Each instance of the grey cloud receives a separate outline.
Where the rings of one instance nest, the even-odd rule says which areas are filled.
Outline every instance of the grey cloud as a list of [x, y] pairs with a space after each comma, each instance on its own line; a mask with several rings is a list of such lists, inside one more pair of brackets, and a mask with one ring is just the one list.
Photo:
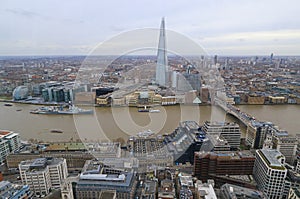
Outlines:
[[46, 19], [48, 18], [38, 13], [26, 10], [20, 9], [6, 9], [5, 11], [10, 13], [24, 17], [32, 18], [34, 17], [38, 17]]

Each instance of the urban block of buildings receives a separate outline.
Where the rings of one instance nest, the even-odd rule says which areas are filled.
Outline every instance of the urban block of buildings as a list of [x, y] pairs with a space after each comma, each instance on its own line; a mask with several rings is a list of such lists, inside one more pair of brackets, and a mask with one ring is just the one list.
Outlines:
[[31, 160], [23, 161], [19, 165], [19, 170], [21, 179], [24, 184], [28, 185], [30, 189], [34, 194], [34, 196], [39, 197], [44, 197], [48, 195], [52, 189], [60, 189], [62, 184], [68, 175], [67, 165], [65, 159], [51, 158], [39, 158]]

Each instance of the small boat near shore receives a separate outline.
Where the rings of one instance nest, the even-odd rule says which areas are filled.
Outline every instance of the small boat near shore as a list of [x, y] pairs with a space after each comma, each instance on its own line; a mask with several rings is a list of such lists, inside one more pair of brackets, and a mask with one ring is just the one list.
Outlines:
[[63, 133], [63, 131], [59, 129], [51, 129], [50, 132], [53, 133]]
[[138, 109], [138, 112], [149, 112], [151, 110], [146, 107], [148, 106], [144, 106], [144, 108]]
[[150, 107], [150, 109], [145, 106], [143, 109], [138, 109], [138, 112], [145, 112], [154, 113], [158, 113], [161, 111], [157, 109], [151, 109]]
[[160, 110], [156, 109], [150, 109], [149, 112], [152, 113], [160, 113]]
[[138, 112], [149, 112], [149, 109], [139, 109]]
[[13, 106], [13, 104], [11, 103], [5, 103], [4, 106]]

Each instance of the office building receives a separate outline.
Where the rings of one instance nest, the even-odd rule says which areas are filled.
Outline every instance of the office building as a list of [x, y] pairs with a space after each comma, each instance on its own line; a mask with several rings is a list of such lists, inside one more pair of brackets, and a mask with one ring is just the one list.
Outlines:
[[48, 82], [44, 84], [40, 84], [41, 91], [40, 91], [45, 102], [66, 102], [73, 101], [74, 99], [74, 90], [73, 85], [72, 83], [68, 83], [64, 84], [56, 82]]
[[19, 170], [21, 179], [23, 183], [29, 185], [30, 189], [36, 197], [44, 197], [49, 194], [51, 189], [60, 189], [61, 185], [68, 175], [67, 168], [66, 160], [57, 158], [39, 158], [32, 160], [22, 161], [19, 165]]
[[298, 141], [296, 137], [290, 136], [273, 136], [273, 148], [276, 149], [282, 153], [285, 157], [285, 162], [291, 165], [294, 165], [294, 161], [296, 160], [296, 156]]
[[86, 162], [86, 163], [79, 177], [79, 181], [75, 184], [75, 197], [79, 199], [88, 198], [100, 198], [101, 192], [111, 190], [116, 190], [116, 198], [121, 199], [130, 199], [134, 198], [135, 191], [137, 182], [136, 178], [136, 174], [133, 170], [127, 171], [118, 170], [107, 167], [106, 168], [103, 164], [96, 160], [90, 160]]
[[0, 164], [2, 164], [6, 159], [6, 158], [10, 152], [9, 147], [8, 141], [0, 138], [0, 152], [1, 150], [0, 157]]
[[131, 137], [128, 141], [129, 151], [132, 157], [134, 157], [138, 159], [138, 163], [139, 167], [137, 171], [142, 172], [148, 171], [151, 167], [165, 167], [172, 166], [173, 164], [173, 156], [169, 152], [165, 146], [162, 138], [155, 138], [147, 137], [149, 138], [135, 137]]
[[241, 132], [238, 124], [234, 123], [222, 122], [210, 122], [206, 121], [203, 126], [202, 129], [203, 131], [209, 135], [216, 134], [221, 135], [227, 140], [229, 145], [230, 145], [231, 149], [235, 149], [239, 148], [240, 144]]
[[28, 185], [20, 185], [14, 184], [8, 181], [1, 181], [0, 184], [0, 198], [7, 199], [28, 199], [32, 198], [32, 193], [30, 190]]
[[267, 135], [267, 133], [269, 130], [270, 125], [273, 125], [269, 123], [258, 122], [256, 121], [252, 121], [250, 126], [248, 126], [246, 134], [246, 141], [249, 146], [250, 144], [250, 147], [255, 149], [259, 149], [263, 148], [263, 145]]
[[206, 181], [209, 179], [214, 179], [217, 185], [219, 184], [218, 180], [218, 176], [241, 175], [239, 176], [246, 175], [251, 175], [253, 171], [253, 167], [255, 158], [250, 152], [246, 151], [240, 152], [195, 152], [194, 169], [194, 174], [199, 180]]
[[96, 143], [87, 143], [86, 146], [87, 150], [96, 158], [98, 159], [101, 158], [120, 158], [121, 156], [121, 144], [118, 142], [98, 142]]
[[287, 175], [287, 170], [284, 166], [285, 161], [285, 157], [278, 151], [274, 149], [261, 149], [256, 151], [256, 159], [254, 165], [253, 174], [258, 186], [259, 190], [263, 192], [270, 199], [281, 199], [283, 194], [284, 189], [284, 185], [285, 179]]
[[156, 83], [161, 86], [165, 86], [164, 87], [168, 86], [169, 81], [168, 80], [168, 62], [167, 53], [166, 40], [165, 23], [164, 18], [162, 18], [160, 30], [159, 40], [157, 57], [156, 76]]
[[283, 198], [287, 198], [287, 197], [289, 193], [290, 189], [296, 189], [300, 190], [300, 173], [298, 173], [294, 170], [290, 169], [288, 169], [287, 176], [285, 180], [283, 195]]
[[225, 183], [227, 184], [225, 184], [221, 186], [220, 195], [220, 199], [236, 199], [240, 198], [255, 199], [267, 199], [267, 198], [264, 193], [257, 190], [247, 188], [235, 185], [229, 184]]
[[210, 93], [209, 88], [205, 85], [203, 85], [200, 90], [200, 98], [203, 103], [208, 103], [210, 100]]
[[197, 90], [195, 91], [200, 92], [201, 86], [201, 75], [199, 73], [193, 72], [195, 73], [188, 72], [186, 73], [183, 74], [183, 75], [186, 80], [192, 89], [193, 90]]
[[4, 130], [0, 130], [0, 139], [3, 139], [8, 141], [9, 148], [10, 152], [14, 152], [19, 149], [21, 145], [20, 138], [19, 134], [12, 131]]
[[183, 121], [185, 122], [180, 122], [179, 127], [174, 130], [175, 131], [170, 134], [165, 136], [164, 141], [164, 143], [169, 153], [173, 155], [175, 164], [183, 163], [184, 164], [189, 162], [189, 163], [193, 164], [194, 162], [194, 152], [200, 150], [204, 139], [206, 138], [206, 133], [202, 132], [199, 125], [194, 121]]
[[1, 150], [0, 157], [0, 163], [3, 163], [8, 155], [9, 154], [19, 150], [20, 146], [21, 146], [20, 137], [18, 133], [14, 133], [13, 131], [4, 130], [0, 130], [0, 152]]
[[217, 65], [218, 61], [218, 56], [216, 55], [214, 56], [214, 60], [213, 64], [216, 65]]
[[184, 74], [179, 73], [177, 74], [177, 78], [176, 83], [177, 81], [176, 89], [177, 91], [186, 92], [192, 90], [193, 90], [192, 86], [189, 82], [187, 78], [187, 77], [191, 76], [188, 74], [182, 73]]
[[231, 148], [226, 139], [221, 135], [214, 134], [212, 135], [206, 135], [207, 139], [204, 140], [202, 146], [201, 145], [200, 151], [209, 152], [215, 152], [230, 151]]

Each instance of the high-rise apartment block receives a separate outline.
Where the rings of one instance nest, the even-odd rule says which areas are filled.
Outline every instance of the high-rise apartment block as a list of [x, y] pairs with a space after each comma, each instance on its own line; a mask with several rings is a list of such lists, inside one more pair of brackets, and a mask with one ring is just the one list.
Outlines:
[[1, 150], [0, 157], [0, 163], [3, 163], [5, 160], [7, 155], [10, 153], [14, 152], [19, 149], [21, 145], [20, 141], [20, 137], [18, 133], [14, 133], [13, 131], [4, 130], [0, 130], [0, 152]]
[[256, 151], [256, 159], [254, 165], [253, 173], [254, 177], [257, 182], [258, 187], [261, 191], [265, 193], [269, 199], [281, 199], [283, 194], [284, 186], [285, 179], [287, 175], [287, 170], [284, 165], [285, 161], [285, 157], [278, 150], [272, 149], [261, 149]]

